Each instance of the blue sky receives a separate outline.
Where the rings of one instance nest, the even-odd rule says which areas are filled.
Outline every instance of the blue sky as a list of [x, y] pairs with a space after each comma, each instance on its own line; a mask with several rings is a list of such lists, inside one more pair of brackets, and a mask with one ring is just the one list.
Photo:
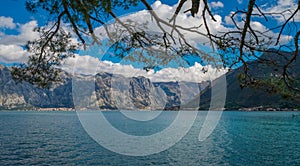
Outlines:
[[[14, 21], [20, 23], [25, 23], [31, 20], [37, 20], [40, 24], [41, 25], [46, 21], [47, 17], [48, 16], [43, 13], [39, 13], [33, 14], [29, 12], [25, 9], [25, 4], [26, 0], [3, 0], [1, 1], [0, 10], [0, 16], [3, 16], [10, 17], [14, 18]], [[135, 7], [125, 11], [123, 10], [116, 11], [117, 14], [119, 15], [123, 15], [123, 14], [135, 12], [140, 10], [144, 9], [144, 6], [140, 3], [139, 5]], [[177, 2], [173, 0], [162, 0], [162, 2], [167, 4], [172, 5], [176, 4]], [[155, 0], [149, 0], [148, 2], [152, 4], [153, 2], [154, 4]]]
[[[0, 6], [0, 63], [4, 64], [13, 63], [25, 62], [28, 54], [24, 47], [26, 40], [33, 40], [37, 38], [37, 34], [31, 31], [35, 26], [43, 26], [47, 20], [48, 16], [43, 13], [38, 13], [34, 14], [27, 12], [24, 5], [26, 0], [1, 0], [2, 4]], [[210, 0], [209, 3], [214, 15], [217, 15], [220, 20], [216, 25], [213, 25], [213, 29], [222, 30], [226, 27], [230, 27], [230, 21], [229, 17], [230, 13], [238, 8], [239, 9], [246, 9], [248, 0]], [[268, 12], [281, 11], [288, 9], [292, 9], [296, 7], [296, 0], [275, 0], [271, 1], [257, 0], [258, 5], [263, 5], [263, 10]], [[158, 3], [154, 0], [147, 1], [160, 12], [172, 12], [176, 8], [177, 0], [162, 0]], [[258, 29], [262, 29], [264, 30], [277, 25], [283, 20], [279, 17], [277, 18], [269, 19], [267, 22], [262, 19], [257, 19], [254, 27]], [[141, 3], [138, 6], [126, 11], [122, 10], [116, 11], [117, 15], [122, 16], [131, 13], [136, 13], [145, 8]], [[194, 64], [195, 60], [201, 64], [199, 58], [190, 57], [189, 61]], [[296, 17], [296, 24], [299, 24], [300, 19], [299, 13]], [[199, 18], [192, 18], [195, 23], [201, 19]], [[88, 68], [90, 65], [86, 63], [85, 67]], [[194, 39], [199, 42], [202, 39]], [[203, 69], [200, 64], [199, 69]], [[274, 35], [277, 33], [274, 30]], [[87, 57], [91, 59], [94, 57]], [[200, 16], [201, 12], [197, 15]], [[168, 10], [170, 11], [163, 11]]]
[[[37, 20], [40, 25], [41, 25], [46, 21], [47, 17], [48, 16], [43, 14], [45, 13], [39, 13], [33, 14], [29, 12], [25, 9], [25, 5], [24, 5], [26, 0], [2, 0], [2, 4], [0, 6], [0, 16], [12, 17], [13, 18], [15, 22], [23, 24], [31, 20]], [[218, 14], [224, 15], [228, 14], [231, 10], [236, 8], [236, 7], [240, 7], [245, 8], [246, 4], [243, 0], [242, 2], [241, 0], [242, 4], [234, 3], [237, 5], [233, 6], [232, 0], [226, 0], [221, 2], [224, 4], [224, 7], [216, 12]], [[115, 12], [119, 15], [123, 15], [123, 14], [135, 12], [141, 10], [145, 8], [143, 4], [139, 3], [139, 5], [138, 6], [125, 11], [123, 9]], [[162, 4], [167, 4], [171, 6], [177, 3], [177, 0], [161, 0]], [[156, 0], [148, 0], [149, 4], [153, 4]]]

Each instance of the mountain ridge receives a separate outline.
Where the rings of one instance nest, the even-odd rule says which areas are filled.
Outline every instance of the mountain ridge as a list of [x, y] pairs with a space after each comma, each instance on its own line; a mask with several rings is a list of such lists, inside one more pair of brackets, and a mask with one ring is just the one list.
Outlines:
[[[91, 102], [81, 109], [92, 109], [115, 110], [120, 109], [143, 110], [178, 110], [182, 108], [194, 108], [199, 107], [199, 110], [209, 110], [211, 99], [211, 92], [214, 82], [205, 81], [201, 83], [183, 83], [185, 88], [181, 89], [180, 83], [176, 82], [151, 82], [148, 78], [140, 77], [127, 78], [120, 75], [113, 75], [109, 73], [99, 73], [94, 76], [95, 90], [94, 94], [82, 99]], [[59, 84], [49, 89], [40, 89], [26, 82], [19, 83], [12, 79], [10, 68], [0, 65], [0, 110], [74, 110], [76, 105], [74, 105], [73, 96], [72, 81], [74, 77], [67, 73], [64, 73], [64, 83]], [[238, 76], [243, 70], [240, 68], [230, 71], [226, 74], [227, 88], [227, 96], [225, 106], [225, 110], [242, 110], [246, 111], [265, 110], [300, 110], [300, 102], [289, 98], [285, 98], [278, 94], [267, 93], [264, 88], [253, 88], [249, 87], [241, 88], [238, 80]], [[280, 66], [274, 66], [270, 67], [259, 63], [259, 61], [249, 62], [249, 72], [256, 77], [262, 77], [271, 78], [281, 73]], [[269, 59], [275, 59], [280, 64], [289, 59], [290, 53], [283, 52], [281, 58], [272, 53], [266, 53], [260, 58]], [[300, 67], [299, 58], [293, 64], [293, 75], [300, 77]], [[83, 85], [89, 76], [81, 76]], [[82, 89], [83, 94], [86, 89]], [[215, 82], [220, 81], [216, 78]], [[184, 95], [184, 92], [189, 95]]]
[[[243, 68], [238, 68], [238, 69], [230, 71], [226, 74], [227, 90], [226, 100], [225, 107], [226, 110], [233, 110], [256, 111], [267, 110], [271, 111], [290, 110], [300, 110], [300, 102], [292, 98], [287, 98], [277, 93], [268, 92], [268, 89], [265, 87], [240, 87], [240, 83], [238, 79], [239, 74], [243, 72]], [[248, 63], [249, 67], [248, 72], [255, 78], [273, 78], [277, 76], [280, 76], [282, 72], [281, 68], [289, 59], [292, 55], [292, 53], [286, 52], [280, 52], [280, 56], [279, 54], [270, 52], [272, 53], [266, 53], [261, 56], [261, 59], [270, 60], [268, 61], [273, 62], [280, 65], [271, 65], [271, 66], [255, 61]], [[200, 105], [200, 109], [208, 109], [209, 107], [211, 92], [211, 86], [208, 90], [201, 95], [201, 101], [204, 100]], [[296, 58], [296, 61], [291, 64], [292, 68], [290, 72], [294, 77], [300, 78], [300, 60]], [[218, 79], [214, 80], [218, 82]]]

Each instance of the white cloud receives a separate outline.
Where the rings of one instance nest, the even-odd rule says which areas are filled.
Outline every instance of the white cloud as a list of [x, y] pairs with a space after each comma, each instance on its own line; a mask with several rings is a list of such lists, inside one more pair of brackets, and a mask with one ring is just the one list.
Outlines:
[[0, 28], [9, 29], [13, 29], [17, 26], [16, 25], [13, 21], [13, 18], [9, 17], [0, 16]]
[[[71, 58], [67, 59], [62, 67], [66, 71], [84, 74], [95, 74], [99, 72], [106, 72], [114, 74], [120, 74], [129, 77], [145, 76], [155, 82], [178, 81], [199, 82], [207, 80], [212, 80], [226, 73], [228, 70], [218, 70], [209, 65], [207, 66], [203, 66], [198, 63], [188, 68], [181, 68], [177, 69], [173, 68], [165, 68], [155, 73], [152, 71], [147, 72], [143, 70], [135, 68], [131, 65], [123, 65], [106, 61], [101, 61], [97, 58], [88, 55], [82, 56], [76, 55], [75, 58]], [[129, 19], [139, 23], [148, 22], [147, 28], [148, 27], [150, 31], [159, 32], [159, 28], [156, 23], [147, 11], [144, 10], [139, 12], [119, 18], [124, 21]], [[185, 27], [197, 27], [201, 24], [203, 24], [203, 19], [198, 15], [194, 17], [189, 16], [189, 14], [181, 12], [177, 17], [176, 23]], [[152, 6], [156, 13], [162, 18], [166, 19], [171, 18], [178, 4], [173, 6], [169, 6], [158, 1], [156, 1]], [[210, 28], [212, 33], [225, 32], [233, 29], [224, 26], [224, 22], [222, 22], [222, 17], [218, 15], [214, 15], [217, 21], [214, 22], [207, 16]], [[188, 40], [194, 43], [202, 43], [207, 41], [207, 37], [184, 31], [183, 32]], [[269, 29], [260, 22], [252, 22], [251, 25], [255, 30], [259, 30], [263, 32]], [[212, 2], [211, 6], [215, 8], [224, 7], [223, 3], [219, 1], [217, 2]], [[192, 2], [187, 1], [185, 5], [183, 6], [182, 11], [188, 10]], [[225, 22], [227, 25], [232, 24], [230, 16], [225, 16]], [[103, 26], [95, 29], [95, 34], [103, 32]], [[268, 30], [268, 35], [273, 36], [277, 34]], [[287, 36], [283, 36], [283, 42], [286, 42], [288, 38]], [[198, 30], [203, 33], [206, 33], [204, 28]], [[203, 73], [203, 68], [207, 69], [207, 73]], [[243, 24], [242, 22], [238, 22], [239, 26]], [[100, 36], [100, 38], [105, 39], [105, 36]], [[172, 29], [166, 27], [167, 31]], [[114, 28], [114, 26], [109, 26], [109, 28]], [[105, 52], [105, 50], [101, 50], [101, 52]], [[203, 9], [203, 4], [201, 6]]]
[[[210, 65], [204, 66], [198, 63], [195, 63], [195, 65], [188, 68], [181, 68], [177, 69], [173, 68], [165, 68], [159, 71], [158, 72], [148, 76], [144, 76], [149, 78], [154, 82], [159, 82], [178, 81], [196, 82], [200, 82], [208, 80], [213, 80], [219, 77], [227, 72], [227, 70], [223, 69], [217, 70], [219, 69], [214, 68]], [[203, 69], [208, 71], [205, 74], [203, 71]]]
[[[203, 34], [207, 34], [203, 19], [200, 13], [194, 17], [190, 16], [189, 12], [186, 13], [182, 12], [189, 9], [191, 5], [191, 1], [186, 1], [176, 19], [176, 24], [184, 27], [189, 28], [193, 27], [197, 31]], [[231, 12], [230, 15], [223, 17], [219, 15], [214, 15], [216, 22], [212, 20], [207, 13], [206, 17], [211, 34], [221, 34], [222, 32], [235, 31], [234, 25], [230, 17], [233, 12]], [[161, 32], [155, 21], [147, 11], [143, 10], [120, 18], [124, 21], [129, 20], [140, 23], [147, 22], [148, 24], [147, 26], [149, 31]], [[156, 1], [152, 6], [157, 15], [161, 18], [167, 21], [172, 17], [176, 9], [178, 4], [171, 6], [164, 4], [160, 1]], [[208, 44], [209, 40], [206, 35], [202, 35], [187, 31], [181, 30], [187, 40], [191, 45], [198, 46], [202, 44]], [[253, 28], [260, 28], [254, 30], [260, 30], [272, 37], [279, 34], [268, 30], [266, 26], [261, 23], [257, 22], [252, 22]], [[236, 22], [238, 26], [243, 27], [242, 16], [236, 15]], [[212, 6], [217, 7], [224, 7], [224, 4], [220, 1], [216, 1], [209, 4]], [[287, 0], [290, 2], [286, 2], [283, 0], [279, 0], [279, 4], [286, 7], [293, 1], [291, 0]], [[289, 36], [282, 36], [281, 44], [285, 44], [288, 43]], [[173, 29], [162, 24], [166, 31], [170, 32]], [[97, 28], [96, 33], [103, 32], [103, 27], [99, 27], [101, 28]], [[201, 3], [199, 11], [201, 11], [204, 6], [202, 1]], [[265, 41], [267, 41], [270, 39], [266, 36]], [[235, 34], [237, 38], [240, 37], [239, 34]], [[195, 28], [200, 26], [198, 25], [203, 25], [199, 28]], [[206, 49], [202, 51], [207, 51]]]
[[[168, 81], [184, 81], [199, 82], [216, 78], [222, 74], [226, 73], [226, 70], [222, 70], [218, 71], [211, 66], [203, 66], [197, 63], [192, 67], [183, 69], [165, 68], [155, 73], [153, 71], [147, 72], [143, 70], [137, 69], [130, 65], [123, 65], [106, 61], [101, 61], [97, 58], [90, 56], [80, 56], [78, 55], [74, 58], [70, 58], [66, 60], [62, 68], [68, 71], [73, 71], [86, 74], [94, 74], [100, 72], [107, 72], [115, 74], [121, 74], [128, 77], [137, 76], [144, 76], [151, 79], [154, 81], [159, 81], [163, 82]], [[18, 26], [19, 34], [17, 35], [10, 35], [0, 34], [0, 60], [4, 62], [8, 62], [23, 61], [26, 57], [27, 53], [21, 46], [25, 45], [28, 40], [33, 40], [38, 38], [38, 33], [32, 31], [37, 25], [37, 21], [32, 21]], [[121, 18], [123, 21], [128, 19], [133, 20], [139, 23], [148, 22], [149, 31], [160, 32], [159, 28], [154, 20], [147, 11], [144, 10]], [[203, 24], [203, 19], [199, 13], [196, 17], [192, 17], [187, 13], [180, 12], [175, 23], [184, 27], [199, 27], [199, 25]], [[171, 6], [164, 4], [157, 0], [152, 6], [158, 16], [166, 20], [171, 18], [178, 4]], [[215, 22], [211, 20], [210, 16], [206, 15], [211, 33], [216, 34], [234, 29], [226, 27], [222, 21], [222, 17], [219, 15], [214, 15], [217, 21]], [[199, 35], [182, 30], [182, 32], [188, 40], [193, 44], [198, 44], [207, 43], [208, 41], [207, 37]], [[253, 22], [252, 25], [257, 30], [265, 31], [268, 29], [264, 25], [258, 22]], [[223, 3], [219, 1], [210, 3], [213, 8], [220, 8], [225, 7]], [[277, 8], [279, 8], [281, 4], [284, 6], [280, 8], [285, 8], [289, 7], [289, 4], [283, 0], [279, 0]], [[191, 5], [191, 1], [187, 1], [183, 7], [182, 11], [188, 10]], [[225, 16], [225, 22], [227, 25], [232, 24], [229, 16]], [[95, 34], [102, 32], [103, 34], [103, 26], [95, 29]], [[200, 29], [196, 29], [200, 32], [205, 34], [207, 33], [203, 25]], [[13, 24], [9, 25], [6, 21], [5, 26], [13, 28]], [[202, 70], [204, 67], [209, 71], [204, 74]], [[270, 31], [268, 33], [272, 36], [277, 35]], [[203, 9], [203, 2], [201, 2], [200, 11]], [[169, 27], [165, 27], [168, 32], [172, 29]], [[276, 6], [274, 6], [268, 10], [275, 10]], [[288, 36], [283, 36], [283, 39], [288, 39]], [[12, 19], [10, 23], [14, 23]], [[293, 0], [287, 0], [290, 2]], [[108, 28], [114, 28], [112, 26]]]
[[[258, 38], [260, 41], [264, 41], [266, 45], [263, 46], [269, 46], [269, 48], [273, 48], [275, 47], [274, 45], [276, 42], [276, 37], [280, 34], [276, 32], [274, 32], [267, 27], [267, 26], [262, 23], [258, 21], [252, 21], [250, 25], [251, 25], [252, 29], [254, 29], [257, 33]], [[283, 34], [279, 42], [279, 45], [283, 45], [288, 44], [291, 40], [292, 38], [293, 37], [285, 34]], [[237, 26], [242, 27], [244, 26], [243, 17], [244, 16], [240, 14], [236, 14], [234, 18], [235, 22]], [[224, 25], [229, 26], [234, 26], [234, 24], [231, 18], [231, 17], [234, 12], [232, 10], [229, 15], [224, 17]], [[230, 36], [235, 37], [240, 37], [240, 35], [238, 34], [233, 34]], [[246, 40], [246, 41], [250, 39], [248, 34], [247, 33]], [[260, 32], [264, 35], [262, 35], [259, 33], [257, 32]], [[230, 29], [233, 31], [236, 29]], [[276, 26], [278, 25], [273, 25]]]
[[218, 1], [216, 2], [212, 2], [210, 3], [211, 7], [215, 9], [222, 8], [224, 7], [224, 4], [222, 2]]
[[25, 45], [28, 41], [32, 41], [38, 38], [39, 36], [39, 34], [38, 33], [33, 31], [38, 25], [37, 26], [37, 21], [31, 21], [25, 24], [21, 24], [18, 28], [19, 34], [15, 35], [2, 35], [1, 37], [0, 44], [11, 45], [16, 45], [21, 46]]
[[162, 4], [160, 0], [159, 2], [158, 0], [157, 1], [153, 3], [152, 8], [155, 10], [160, 10], [164, 11], [165, 10], [166, 11], [173, 10], [173, 7], [165, 4]]
[[6, 63], [16, 63], [25, 62], [27, 56], [27, 52], [20, 46], [12, 45], [4, 45], [0, 44], [0, 61]]
[[[156, 81], [185, 81], [200, 82], [205, 80], [212, 79], [216, 78], [222, 74], [226, 73], [226, 70], [218, 71], [211, 66], [204, 66], [209, 70], [205, 75], [202, 70], [204, 67], [197, 63], [193, 66], [189, 68], [183, 69], [166, 68], [161, 70], [156, 73], [152, 72], [147, 72], [135, 69], [131, 66], [123, 66], [119, 64], [115, 64], [107, 62], [99, 62], [98, 66], [99, 65], [102, 71], [109, 72], [114, 71], [119, 74], [124, 74], [128, 76], [133, 73], [135, 74], [138, 73], [142, 75]], [[212, 34], [217, 34], [221, 32], [232, 31], [236, 30], [236, 29], [228, 27], [228, 25], [233, 25], [230, 15], [223, 18], [219, 15], [214, 16], [217, 21], [215, 22], [211, 20], [210, 16], [207, 16], [208, 25]], [[147, 11], [144, 10], [130, 15], [128, 15], [120, 18], [124, 21], [128, 20], [132, 20], [132, 22], [137, 22], [139, 23], [148, 22], [147, 26], [149, 30], [156, 32], [161, 32], [155, 21], [150, 15]], [[177, 17], [176, 22], [179, 25], [186, 27], [197, 27], [203, 23], [203, 19], [199, 13], [196, 17], [192, 17], [187, 13], [180, 12]], [[171, 18], [178, 4], [173, 6], [169, 6], [160, 2], [161, 1], [156, 1], [152, 6], [154, 10], [160, 18], [167, 20]], [[182, 32], [185, 36], [187, 40], [193, 44], [198, 44], [207, 43], [208, 39], [204, 36], [199, 35], [182, 30]], [[251, 23], [253, 29], [263, 32], [269, 36], [275, 36], [278, 34], [269, 30], [266, 26], [259, 22], [256, 21]], [[224, 7], [223, 3], [219, 1], [209, 4], [213, 7]], [[189, 9], [191, 5], [191, 1], [187, 1], [183, 7], [181, 11], [185, 11]], [[283, 35], [282, 38], [281, 44], [285, 44], [289, 41], [290, 37]], [[206, 31], [203, 25], [201, 28], [197, 29], [200, 32], [205, 34]], [[95, 32], [98, 33], [103, 32], [103, 27], [98, 27]], [[80, 63], [81, 68], [87, 68], [88, 64]], [[243, 26], [243, 22], [237, 22], [239, 26]], [[166, 31], [170, 31], [172, 29], [165, 26]], [[204, 5], [202, 3], [199, 10], [201, 11]], [[113, 69], [108, 67], [109, 65], [113, 66]], [[242, 0], [238, 1], [242, 4]], [[237, 33], [235, 37], [239, 37]], [[224, 18], [225, 22], [221, 21]], [[113, 24], [110, 28], [114, 27]], [[239, 18], [239, 21], [243, 20]]]
[[[267, 4], [265, 4], [263, 8], [261, 10], [266, 13], [281, 13], [284, 15], [279, 14], [275, 17], [274, 17], [277, 21], [282, 22], [289, 18], [292, 14], [298, 7], [298, 0], [278, 0], [275, 6], [273, 3]], [[295, 23], [296, 22], [300, 22], [300, 14], [298, 11], [294, 18]], [[258, 12], [257, 10], [256, 12]]]
[[[256, 30], [264, 33], [264, 35], [269, 36], [275, 37], [274, 38], [270, 40], [274, 45], [276, 41], [276, 36], [278, 36], [278, 33], [275, 33], [271, 31], [269, 31], [267, 27], [261, 23], [256, 21], [252, 21], [254, 22], [251, 22], [251, 27]], [[292, 38], [292, 36], [284, 35], [283, 34], [279, 43], [279, 45], [288, 43]], [[264, 37], [259, 37], [260, 40], [264, 39], [262, 38]]]
[[[198, 31], [204, 35], [197, 34], [192, 32], [189, 32], [185, 30], [179, 30], [185, 37], [189, 43], [194, 46], [205, 43], [209, 43], [209, 39], [208, 39], [206, 30], [204, 27], [204, 22], [200, 11], [194, 18], [188, 12], [186, 13], [182, 12], [190, 9], [191, 5], [191, 1], [186, 1], [182, 8], [180, 13], [176, 16], [176, 24], [188, 29], [191, 28], [194, 30]], [[156, 32], [161, 32], [160, 28], [149, 12], [145, 10], [140, 11], [120, 18], [123, 22], [130, 23], [136, 22], [140, 24], [147, 23], [146, 27], [147, 27], [149, 31]], [[153, 9], [159, 17], [168, 22], [173, 15], [176, 9], [178, 4], [171, 6], [164, 4], [163, 5], [160, 1], [156, 1], [152, 6]], [[223, 26], [222, 19], [221, 15], [214, 15], [217, 21], [213, 21], [207, 13], [206, 17], [211, 34], [217, 34], [221, 32], [228, 31], [229, 29]], [[120, 31], [122, 27], [115, 25], [117, 24], [113, 24], [108, 27], [116, 31], [116, 27], [118, 27], [119, 33], [119, 38], [126, 35], [125, 33]], [[105, 32], [103, 26], [95, 29], [95, 34], [105, 34], [102, 32]], [[161, 24], [167, 32], [171, 32], [173, 28], [165, 25]], [[199, 11], [203, 9], [204, 5], [202, 0]], [[216, 2], [216, 6], [217, 5], [221, 6], [221, 1], [220, 3]], [[102, 39], [106, 37], [100, 36], [98, 37]], [[173, 35], [177, 37], [177, 34]], [[200, 24], [202, 26], [199, 28]]]
[[225, 16], [225, 21], [226, 25], [234, 25], [234, 24], [230, 16]]
[[66, 59], [62, 67], [62, 69], [71, 73], [77, 73], [90, 75], [91, 74], [96, 74], [100, 72], [106, 72], [114, 74], [119, 74], [123, 75], [127, 77], [132, 77], [136, 75], [146, 75], [147, 73], [146, 71], [134, 68], [132, 65], [122, 65], [118, 63], [114, 63], [109, 61], [101, 61], [97, 58], [87, 55], [81, 56], [83, 55], [75, 55], [75, 57]]
[[[155, 73], [153, 70], [147, 72], [144, 70], [135, 68], [131, 65], [123, 65], [118, 63], [114, 63], [107, 61], [101, 61], [97, 58], [88, 55], [82, 56], [76, 55], [75, 58], [70, 58], [66, 60], [62, 67], [62, 69], [68, 72], [73, 73], [77, 73], [84, 74], [88, 75], [93, 74], [93, 75], [100, 72], [106, 72], [108, 73], [122, 75], [126, 77], [134, 77], [143, 76], [147, 78], [151, 79], [152, 82], [164, 82], [177, 81], [196, 82], [200, 82], [208, 80], [213, 80], [226, 73], [228, 71], [224, 69], [218, 70], [209, 65], [207, 66], [203, 66], [196, 62], [195, 65], [188, 68], [181, 68], [177, 69], [173, 68], [165, 68]], [[205, 73], [203, 72], [203, 68], [208, 71]]]
[[8, 35], [3, 32], [0, 33], [0, 61], [6, 63], [22, 63], [26, 62], [26, 58], [28, 57], [28, 52], [23, 48], [25, 44], [29, 41], [35, 40], [39, 37], [38, 33], [33, 31], [34, 28], [38, 26], [36, 21], [31, 21], [27, 23], [23, 24], [14, 24], [12, 19], [6, 18], [3, 19], [6, 20], [12, 20], [5, 23], [1, 22], [0, 21], [0, 25], [2, 23], [3, 27], [5, 24], [7, 28], [12, 28], [16, 27], [19, 34], [13, 35]]

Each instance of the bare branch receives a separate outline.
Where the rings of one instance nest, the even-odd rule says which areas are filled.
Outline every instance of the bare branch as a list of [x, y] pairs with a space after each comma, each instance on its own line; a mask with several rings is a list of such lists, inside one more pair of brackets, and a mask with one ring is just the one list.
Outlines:
[[180, 0], [179, 4], [176, 9], [174, 14], [170, 20], [168, 21], [171, 22], [176, 19], [176, 18], [184, 4], [187, 0]]
[[240, 53], [240, 59], [244, 59], [242, 58], [243, 56], [243, 49], [245, 41], [245, 40], [247, 33], [248, 28], [250, 27], [251, 17], [253, 11], [253, 7], [255, 4], [255, 0], [250, 0], [248, 4], [248, 11], [246, 15], [246, 19], [244, 25], [243, 32], [242, 30], [240, 45], [239, 49]]
[[289, 74], [287, 72], [288, 67], [294, 62], [299, 54], [299, 40], [300, 32], [299, 30], [296, 34], [294, 39], [295, 49], [294, 53], [291, 59], [284, 65], [283, 70], [282, 76], [283, 74], [283, 79], [288, 88], [300, 92], [300, 89], [299, 89], [295, 87], [291, 86], [288, 80], [289, 80], [289, 76], [288, 76]]
[[85, 45], [85, 41], [81, 35], [79, 31], [78, 27], [72, 17], [68, 9], [68, 5], [66, 1], [64, 0], [62, 0], [63, 6], [69, 20], [73, 28], [75, 33], [76, 33], [77, 37], [79, 38], [83, 45]]
[[298, 7], [297, 8], [292, 14], [283, 24], [280, 31], [278, 36], [277, 39], [275, 46], [276, 44], [277, 46], [280, 41], [280, 39], [284, 29], [285, 29], [285, 26], [289, 23], [291, 19], [293, 19], [298, 12], [300, 8], [300, 0], [298, 0]]
[[55, 35], [56, 34], [57, 34], [60, 28], [61, 22], [61, 20], [64, 15], [65, 13], [66, 15], [66, 11], [64, 11], [60, 14], [59, 15], [57, 21], [55, 24], [56, 28], [54, 31], [50, 31], [52, 30], [50, 28], [49, 34], [51, 34], [48, 38], [47, 36], [46, 42], [42, 45], [40, 54], [38, 62], [39, 61], [41, 61], [44, 57], [43, 58], [43, 53], [45, 50], [45, 49], [50, 42], [53, 38]]

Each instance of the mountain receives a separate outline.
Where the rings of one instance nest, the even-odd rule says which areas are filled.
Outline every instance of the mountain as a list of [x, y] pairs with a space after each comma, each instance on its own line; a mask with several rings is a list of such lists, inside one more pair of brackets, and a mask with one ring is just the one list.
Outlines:
[[69, 86], [70, 79], [66, 79], [67, 83], [59, 86], [51, 90], [37, 88], [31, 84], [25, 82], [21, 83], [17, 82], [12, 79], [10, 68], [2, 66], [0, 68], [0, 109], [22, 109], [45, 108], [69, 108], [73, 107], [72, 101], [71, 90], [71, 86]]
[[[242, 68], [240, 68], [231, 71], [226, 74], [227, 86], [226, 102], [225, 105], [226, 110], [290, 110], [300, 110], [300, 101], [292, 98], [287, 98], [279, 94], [271, 93], [264, 87], [257, 88], [249, 87], [241, 88], [238, 78], [239, 74], [243, 72]], [[267, 60], [271, 63], [274, 63], [278, 65], [272, 65], [270, 66], [256, 61], [249, 63], [249, 73], [253, 76], [257, 78], [273, 78], [281, 75], [282, 71], [282, 66], [292, 57], [292, 53], [285, 52], [275, 53], [270, 51], [269, 53], [266, 53], [261, 56], [261, 59]], [[201, 95], [201, 100], [200, 109], [207, 109], [209, 108], [211, 93], [211, 88], [207, 88], [209, 89]], [[300, 78], [300, 60], [296, 59], [295, 63], [292, 63], [289, 71], [295, 78]], [[216, 82], [220, 81], [217, 78]], [[190, 102], [192, 103], [196, 101]]]
[[[36, 87], [31, 84], [24, 82], [20, 83], [12, 79], [9, 67], [0, 66], [0, 109], [4, 110], [11, 109], [26, 110], [39, 109], [69, 110], [75, 107], [73, 100], [74, 91], [80, 95], [88, 94], [81, 99], [83, 104], [88, 100], [88, 104], [81, 107], [81, 105], [75, 105], [81, 109], [93, 109], [97, 108], [114, 110], [115, 109], [130, 109], [134, 110], [138, 109], [153, 110], [177, 110], [180, 108], [181, 100], [181, 88], [178, 82], [160, 82], [152, 83], [148, 78], [140, 77], [127, 78], [120, 75], [114, 75], [107, 73], [99, 73], [93, 79], [89, 76], [81, 76], [83, 75], [72, 76], [68, 73], [64, 73], [64, 83], [59, 84], [49, 89], [41, 89]], [[185, 98], [186, 100], [190, 100], [198, 94], [197, 91], [192, 90], [196, 85], [198, 90], [202, 86], [206, 86], [208, 84], [184, 83], [185, 87], [184, 90], [190, 94], [193, 94]], [[80, 81], [76, 82], [83, 85], [78, 88], [72, 92], [72, 80], [75, 78]], [[92, 82], [95, 86], [93, 90], [95, 92], [87, 92], [84, 86]]]
[[[120, 75], [114, 75], [107, 73], [99, 73], [93, 77], [80, 75], [72, 76], [67, 73], [63, 73], [64, 82], [56, 85], [49, 89], [40, 89], [26, 82], [20, 83], [12, 79], [9, 67], [0, 66], [0, 109], [5, 110], [9, 109], [28, 110], [43, 109], [66, 110], [74, 109], [74, 107], [81, 109], [93, 109], [97, 108], [113, 110], [117, 109], [144, 110], [177, 110], [181, 108], [187, 109], [199, 107], [202, 110], [206, 110], [210, 107], [212, 88], [222, 79], [217, 79], [212, 82], [207, 81], [201, 83], [179, 82], [156, 82], [152, 83], [148, 78], [140, 77], [127, 78]], [[285, 98], [278, 94], [269, 93], [263, 88], [241, 88], [238, 80], [238, 76], [242, 71], [241, 67], [226, 73], [226, 85], [227, 89], [226, 96], [225, 109], [230, 110], [289, 110], [300, 109], [300, 103], [297, 99]], [[280, 65], [271, 67], [256, 61], [249, 63], [249, 71], [253, 76], [263, 78], [271, 78], [281, 74]], [[291, 58], [291, 53], [281, 52], [279, 57], [277, 53], [267, 53], [260, 57], [282, 65]], [[290, 72], [294, 77], [300, 78], [300, 67], [299, 58], [292, 65]], [[79, 86], [72, 90], [72, 80], [74, 84], [74, 80], [80, 80], [76, 82]], [[75, 101], [74, 95], [84, 96], [79, 101]], [[93, 85], [95, 89], [88, 90], [85, 85]]]

